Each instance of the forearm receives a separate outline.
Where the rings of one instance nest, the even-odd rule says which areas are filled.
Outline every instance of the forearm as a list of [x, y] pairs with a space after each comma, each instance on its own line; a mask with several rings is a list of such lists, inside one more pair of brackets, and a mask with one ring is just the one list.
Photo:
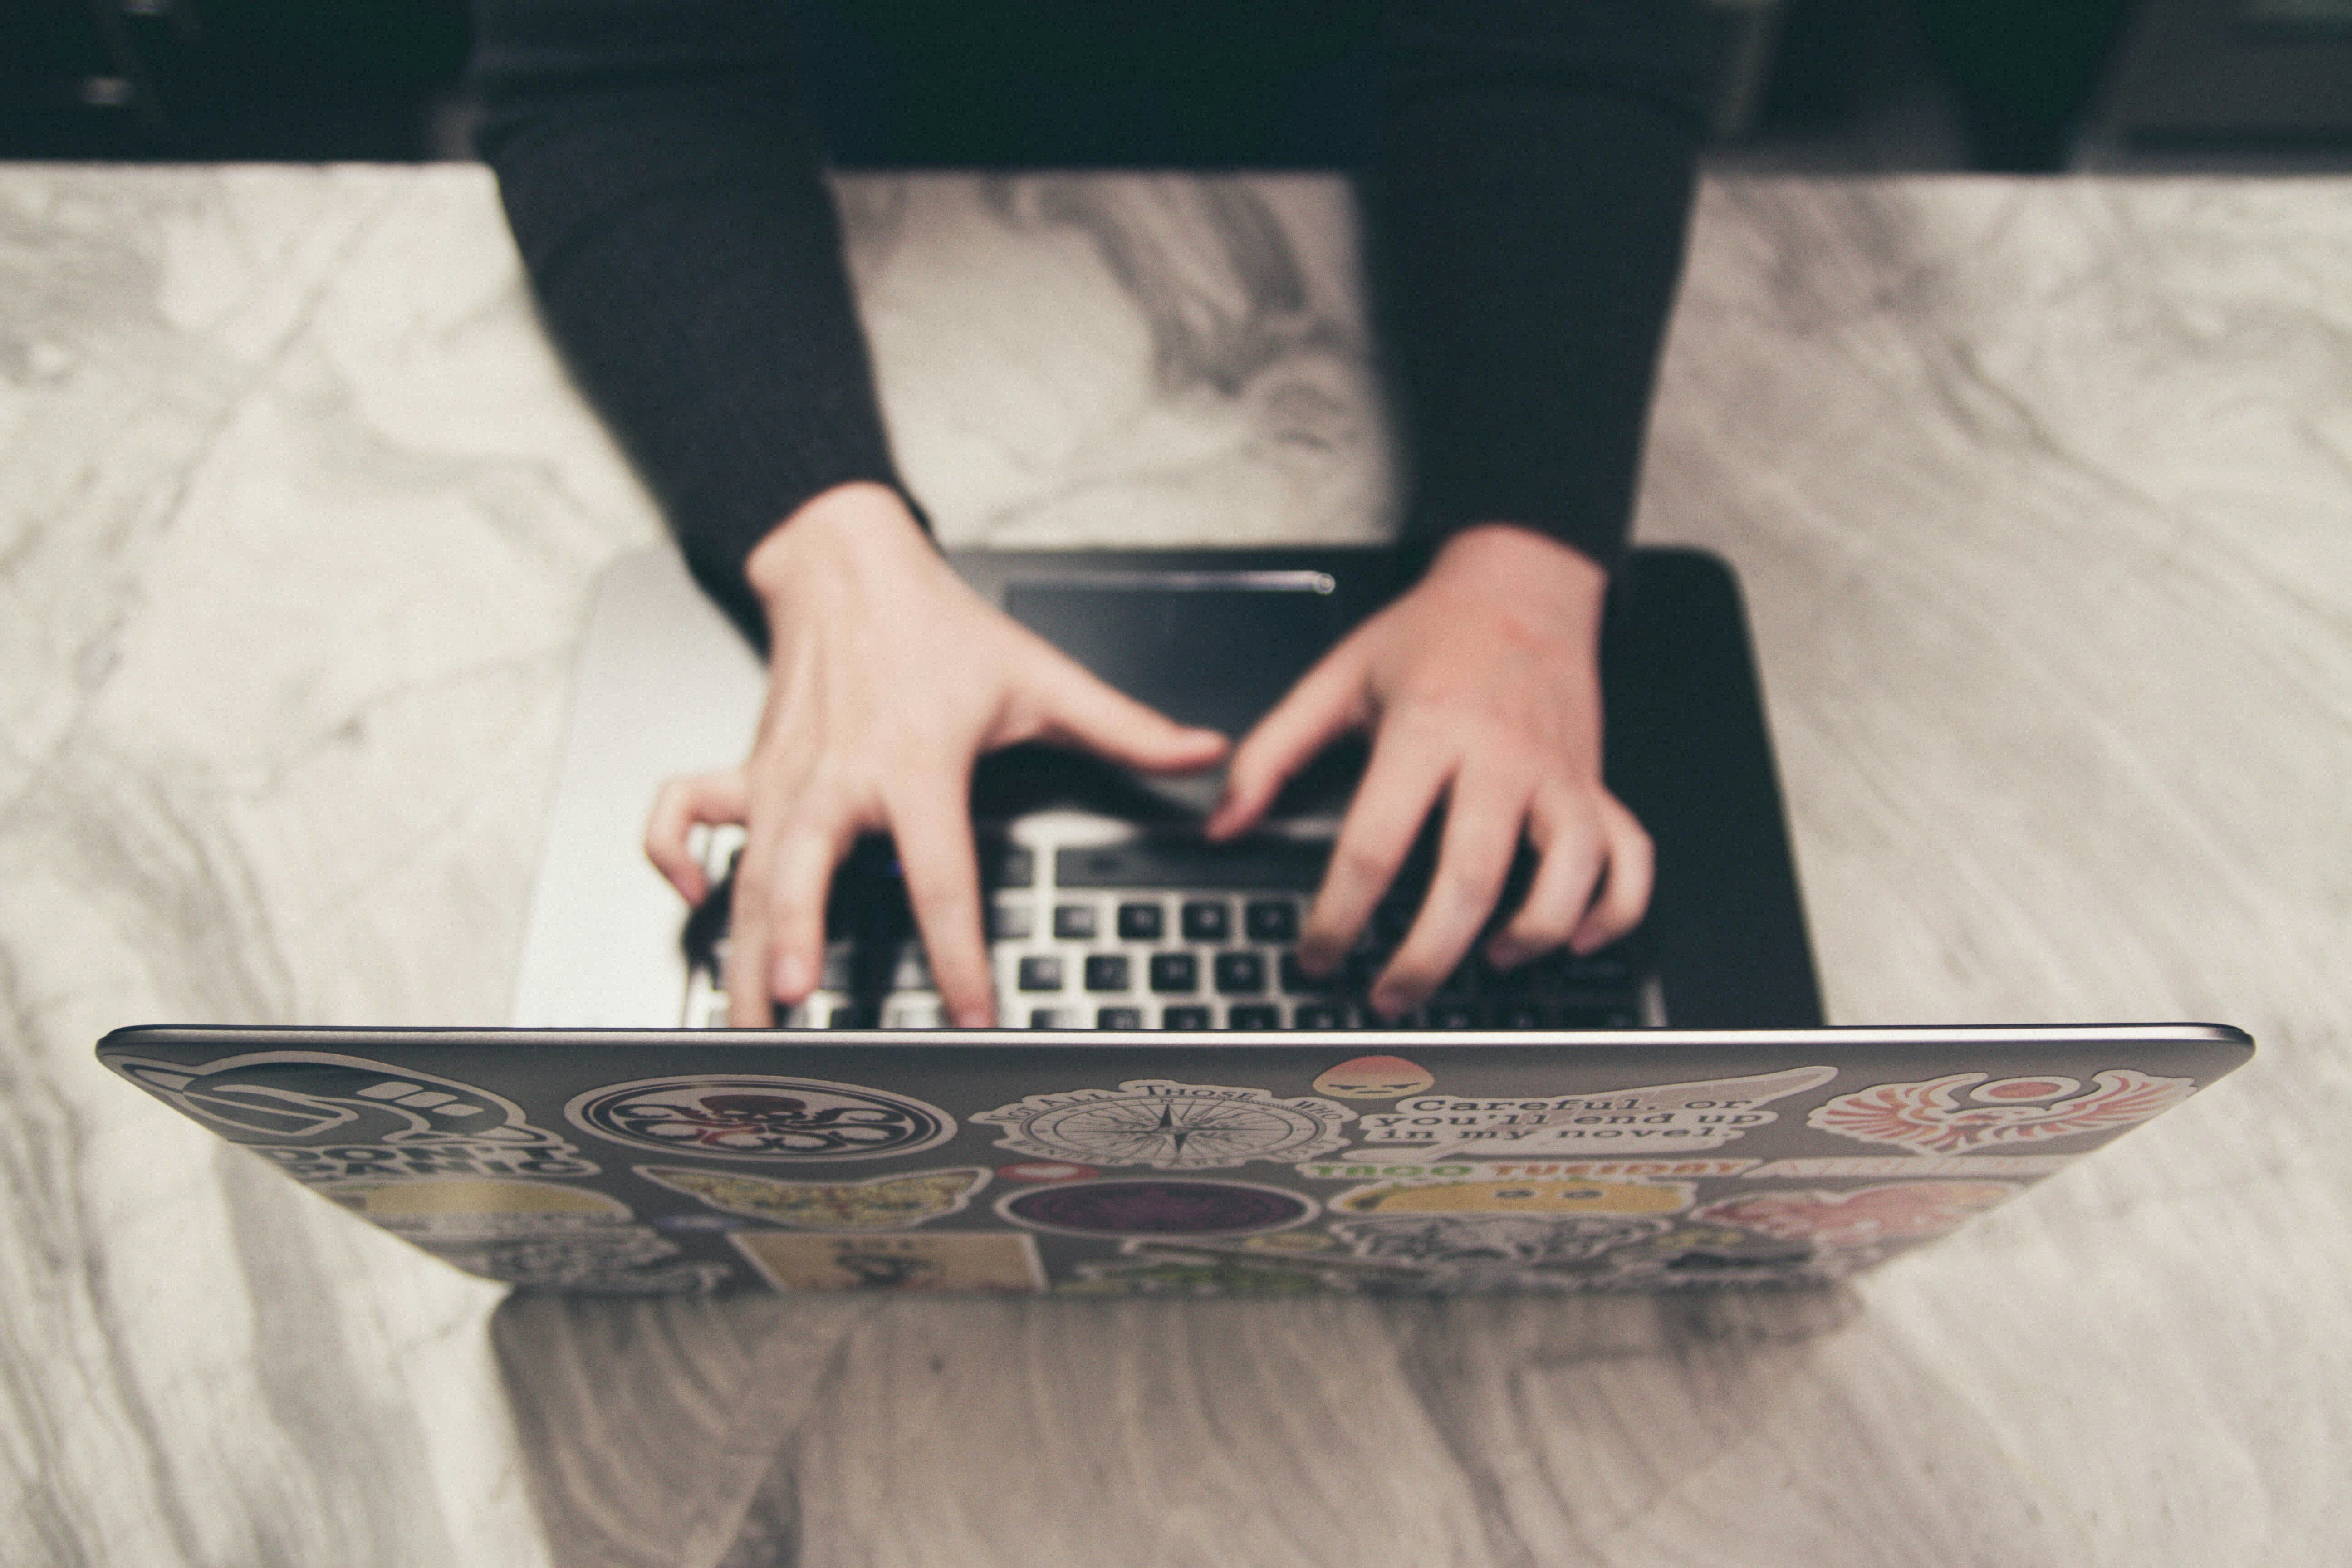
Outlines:
[[1654, 366], [1679, 270], [1704, 114], [1689, 5], [1670, 0], [1561, 0], [1549, 4], [1433, 0], [1398, 6], [1391, 21], [1381, 163], [1371, 195], [1375, 270], [1412, 439], [1414, 531], [1442, 538], [1483, 522], [1511, 521], [1559, 539], [1605, 566], [1614, 566], [1629, 526]]
[[848, 279], [818, 137], [801, 105], [782, 6], [748, 0], [657, 5], [623, 0], [591, 9], [538, 0], [484, 0], [476, 72], [490, 111], [481, 135], [545, 320], [577, 378], [656, 491], [698, 579], [755, 637], [762, 629], [743, 565], [759, 541], [811, 498], [855, 480], [898, 486]]

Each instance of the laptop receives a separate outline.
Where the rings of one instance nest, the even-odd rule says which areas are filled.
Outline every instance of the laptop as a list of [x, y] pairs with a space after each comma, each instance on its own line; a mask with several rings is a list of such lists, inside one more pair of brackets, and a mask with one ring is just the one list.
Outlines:
[[[740, 761], [763, 694], [759, 663], [665, 550], [617, 563], [595, 604], [509, 1029], [129, 1028], [98, 1047], [111, 1069], [330, 1198], [462, 1268], [523, 1288], [632, 1295], [743, 1289], [1108, 1295], [1560, 1293], [1825, 1284], [1951, 1229], [2234, 1069], [2252, 1042], [2225, 1026], [1825, 1029], [1737, 586], [1720, 561], [1694, 551], [1636, 551], [1604, 638], [1609, 781], [1658, 842], [1657, 895], [1643, 929], [1611, 951], [1495, 973], [1472, 960], [1413, 1017], [1377, 1019], [1360, 995], [1409, 916], [1425, 847], [1335, 983], [1304, 974], [1291, 950], [1362, 754], [1338, 747], [1286, 791], [1267, 830], [1237, 846], [1207, 846], [1194, 830], [1218, 781], [1143, 781], [1069, 753], [1018, 747], [979, 770], [973, 800], [1004, 1029], [943, 1029], [887, 841], [862, 844], [835, 880], [824, 986], [770, 1031], [719, 1029], [723, 902], [687, 916], [639, 854], [643, 814], [663, 776]], [[950, 557], [982, 593], [1112, 682], [1181, 720], [1240, 733], [1328, 646], [1408, 582], [1411, 563], [1382, 550], [975, 552]], [[706, 855], [723, 877], [734, 842], [714, 833]]]

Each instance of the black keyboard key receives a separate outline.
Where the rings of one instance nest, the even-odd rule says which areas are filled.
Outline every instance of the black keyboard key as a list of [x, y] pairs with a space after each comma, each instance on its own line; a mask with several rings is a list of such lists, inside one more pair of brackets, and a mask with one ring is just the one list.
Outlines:
[[1307, 973], [1295, 952], [1286, 952], [1281, 955], [1278, 967], [1282, 991], [1291, 994], [1318, 994], [1337, 992], [1342, 984], [1342, 972], [1338, 972], [1319, 977]]
[[1438, 994], [1449, 998], [1460, 998], [1472, 995], [1476, 988], [1471, 964], [1465, 962], [1444, 978], [1439, 985]]
[[989, 911], [987, 924], [989, 937], [993, 940], [1007, 941], [1024, 940], [1030, 936], [1033, 928], [1032, 910], [1026, 904], [992, 906]]
[[1000, 840], [984, 840], [979, 844], [979, 858], [983, 884], [993, 889], [1015, 889], [1032, 887], [1034, 881], [1034, 854], [1031, 850], [1009, 845]]
[[1121, 844], [1056, 851], [1055, 879], [1063, 889], [1134, 889], [1192, 888], [1251, 892], [1279, 889], [1310, 891], [1320, 884], [1328, 854], [1328, 843], [1255, 837], [1234, 843], [1210, 843], [1194, 836], [1147, 836]]
[[1191, 993], [1198, 988], [1198, 966], [1195, 955], [1189, 952], [1154, 953], [1149, 961], [1149, 976], [1150, 987], [1155, 993]]
[[1081, 1016], [1077, 1010], [1069, 1008], [1037, 1008], [1031, 1011], [1029, 1025], [1034, 1029], [1074, 1028], [1079, 1026]]
[[1061, 958], [1051, 955], [1039, 955], [1021, 958], [1018, 968], [1018, 986], [1024, 992], [1060, 991], [1063, 986], [1063, 970]]
[[1058, 940], [1090, 941], [1096, 936], [1097, 912], [1091, 904], [1063, 904], [1056, 906], [1054, 915], [1054, 934]]
[[1556, 1026], [1568, 1029], [1627, 1029], [1639, 1026], [1638, 1017], [1630, 1008], [1620, 1005], [1596, 1006], [1564, 1005], [1555, 1013]]
[[1340, 1005], [1318, 1003], [1300, 1005], [1294, 1011], [1294, 1027], [1300, 1029], [1336, 1030], [1345, 1027], [1345, 1011]]
[[1495, 1016], [1496, 1027], [1515, 1030], [1536, 1030], [1546, 1026], [1544, 1010], [1532, 1003], [1512, 1002], [1499, 1005]]
[[827, 1027], [834, 1029], [860, 1029], [871, 1026], [864, 1009], [855, 1005], [842, 1005], [832, 1008], [827, 1022]]
[[1241, 1030], [1272, 1030], [1281, 1027], [1281, 1015], [1278, 1006], [1266, 1004], [1235, 1004], [1228, 1009], [1228, 1028]]
[[1084, 967], [1085, 987], [1091, 992], [1118, 992], [1129, 989], [1130, 975], [1129, 958], [1121, 954], [1094, 954], [1086, 958]]
[[1440, 999], [1427, 1009], [1427, 1016], [1430, 1026], [1441, 1029], [1466, 1029], [1479, 1027], [1482, 1021], [1479, 1009], [1473, 1004], [1465, 1001]]
[[1190, 901], [1182, 906], [1181, 920], [1182, 934], [1187, 940], [1196, 942], [1222, 942], [1229, 937], [1231, 930], [1230, 906], [1221, 901]]
[[1251, 900], [1244, 907], [1244, 931], [1251, 941], [1272, 943], [1295, 941], [1298, 931], [1298, 910], [1296, 903], [1286, 899]]
[[1205, 1030], [1211, 1027], [1211, 1010], [1206, 1005], [1171, 1005], [1162, 1010], [1162, 1028], [1173, 1030]]
[[1243, 950], [1234, 950], [1216, 953], [1213, 963], [1215, 986], [1219, 993], [1227, 994], [1260, 993], [1265, 988], [1265, 971], [1263, 958], [1257, 952]]
[[1368, 994], [1386, 965], [1388, 958], [1383, 954], [1359, 951], [1349, 954], [1344, 964], [1345, 985], [1347, 990], [1360, 996]]
[[1109, 1006], [1097, 1009], [1096, 1023], [1097, 1028], [1108, 1030], [1130, 1030], [1142, 1028], [1142, 1013], [1139, 1008], [1129, 1006]]
[[1164, 931], [1164, 910], [1157, 902], [1126, 902], [1118, 906], [1117, 916], [1117, 931], [1121, 940], [1134, 942], [1159, 941]]
[[1376, 907], [1370, 924], [1372, 933], [1377, 941], [1392, 945], [1402, 940], [1409, 930], [1417, 912], [1417, 904], [1400, 900], [1390, 900]]

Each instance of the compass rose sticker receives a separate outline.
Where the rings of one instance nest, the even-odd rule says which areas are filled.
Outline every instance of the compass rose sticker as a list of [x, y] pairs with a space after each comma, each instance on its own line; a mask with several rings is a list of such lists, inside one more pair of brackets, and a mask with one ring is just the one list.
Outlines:
[[1328, 1100], [1308, 1097], [1279, 1099], [1261, 1089], [1183, 1084], [1165, 1079], [1129, 1080], [1115, 1089], [1085, 1089], [1034, 1095], [970, 1120], [1005, 1130], [996, 1146], [1042, 1159], [1079, 1162], [1097, 1166], [1148, 1166], [1163, 1171], [1233, 1168], [1254, 1161], [1297, 1162], [1331, 1152], [1347, 1140], [1342, 1127], [1355, 1113]]

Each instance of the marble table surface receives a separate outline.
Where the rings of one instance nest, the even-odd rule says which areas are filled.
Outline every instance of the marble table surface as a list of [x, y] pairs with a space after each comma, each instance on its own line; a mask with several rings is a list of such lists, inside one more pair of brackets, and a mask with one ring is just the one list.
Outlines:
[[[2253, 1031], [2263, 1052], [2231, 1081], [1950, 1240], [1832, 1292], [1758, 1299], [1171, 1303], [510, 1300], [342, 1215], [99, 1070], [91, 1042], [128, 1022], [446, 1023], [503, 1018], [585, 603], [601, 567], [659, 537], [657, 519], [538, 331], [488, 176], [477, 168], [130, 170], [0, 168], [0, 1560], [11, 1564], [2339, 1564], [2352, 1529], [2352, 181], [1715, 180], [1706, 185], [1654, 421], [1640, 535], [1717, 549], [1745, 575], [1832, 1017], [1841, 1023], [2217, 1018]], [[905, 467], [952, 542], [1379, 539], [1393, 498], [1342, 189], [1317, 178], [932, 177], [845, 183], [856, 273]]]

